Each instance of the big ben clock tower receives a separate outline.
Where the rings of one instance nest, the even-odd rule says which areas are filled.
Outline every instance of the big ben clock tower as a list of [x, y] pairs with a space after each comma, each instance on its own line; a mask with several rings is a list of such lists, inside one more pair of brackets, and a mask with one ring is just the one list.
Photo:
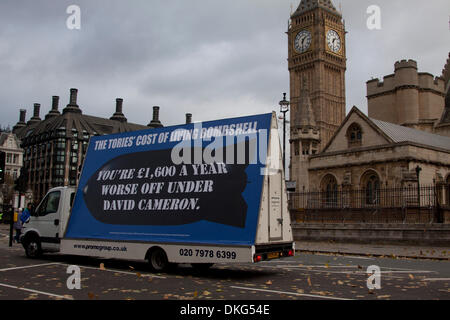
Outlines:
[[288, 53], [288, 61], [290, 76], [291, 124], [294, 125], [302, 121], [299, 117], [302, 88], [305, 80], [309, 91], [311, 105], [320, 134], [319, 152], [324, 148], [345, 118], [345, 77], [346, 65], [345, 28], [341, 15], [330, 0], [301, 0], [299, 7], [292, 15], [288, 33], [289, 48]]
[[292, 14], [288, 32], [288, 63], [290, 75], [291, 125], [290, 137], [291, 153], [290, 178], [296, 182], [296, 191], [305, 191], [309, 189], [308, 173], [309, 161], [310, 156], [322, 151], [341, 124], [345, 117], [345, 75], [346, 67], [345, 28], [341, 15], [336, 9], [330, 0], [301, 0], [298, 9]]

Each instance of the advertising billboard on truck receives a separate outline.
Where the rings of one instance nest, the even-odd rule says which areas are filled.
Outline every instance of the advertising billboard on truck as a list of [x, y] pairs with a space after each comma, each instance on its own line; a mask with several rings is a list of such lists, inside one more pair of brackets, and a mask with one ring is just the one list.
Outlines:
[[252, 245], [255, 241], [258, 223], [270, 132], [273, 115], [269, 113], [260, 115], [197, 123], [104, 136], [91, 137], [65, 237], [71, 239], [96, 239], [100, 240], [172, 243], [189, 243], [223, 245]]

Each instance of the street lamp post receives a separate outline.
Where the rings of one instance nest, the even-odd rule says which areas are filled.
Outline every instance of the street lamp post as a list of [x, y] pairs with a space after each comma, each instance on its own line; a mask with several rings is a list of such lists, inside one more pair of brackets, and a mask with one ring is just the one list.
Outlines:
[[285, 164], [286, 144], [286, 114], [289, 110], [290, 101], [286, 100], [286, 93], [283, 93], [283, 101], [282, 99], [279, 103], [280, 107], [280, 112], [283, 113], [283, 168], [285, 168]]
[[420, 181], [419, 179], [420, 173], [422, 169], [420, 166], [417, 166], [415, 170], [416, 170], [417, 180], [417, 186], [418, 200], [419, 220], [420, 218]]

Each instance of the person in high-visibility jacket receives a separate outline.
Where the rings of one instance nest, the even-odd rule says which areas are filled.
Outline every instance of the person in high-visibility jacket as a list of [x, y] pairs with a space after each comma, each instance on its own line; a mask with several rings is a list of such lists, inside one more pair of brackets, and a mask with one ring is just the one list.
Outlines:
[[16, 232], [16, 234], [14, 238], [18, 244], [19, 242], [19, 241], [21, 233], [22, 227], [22, 223], [20, 219], [21, 212], [17, 213], [18, 212], [14, 212], [14, 228]]

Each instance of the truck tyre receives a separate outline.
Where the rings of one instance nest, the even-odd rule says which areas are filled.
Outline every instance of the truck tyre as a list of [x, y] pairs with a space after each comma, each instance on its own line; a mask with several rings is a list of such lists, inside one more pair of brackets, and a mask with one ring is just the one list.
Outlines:
[[215, 264], [213, 263], [195, 263], [191, 264], [194, 269], [201, 271], [205, 271], [212, 267]]
[[161, 272], [167, 270], [169, 266], [169, 264], [167, 256], [164, 250], [160, 248], [155, 248], [149, 253], [148, 258], [151, 269], [156, 272]]
[[39, 258], [42, 254], [41, 244], [38, 236], [31, 236], [31, 237], [27, 237], [24, 241], [23, 245], [25, 249], [26, 257], [34, 259]]

